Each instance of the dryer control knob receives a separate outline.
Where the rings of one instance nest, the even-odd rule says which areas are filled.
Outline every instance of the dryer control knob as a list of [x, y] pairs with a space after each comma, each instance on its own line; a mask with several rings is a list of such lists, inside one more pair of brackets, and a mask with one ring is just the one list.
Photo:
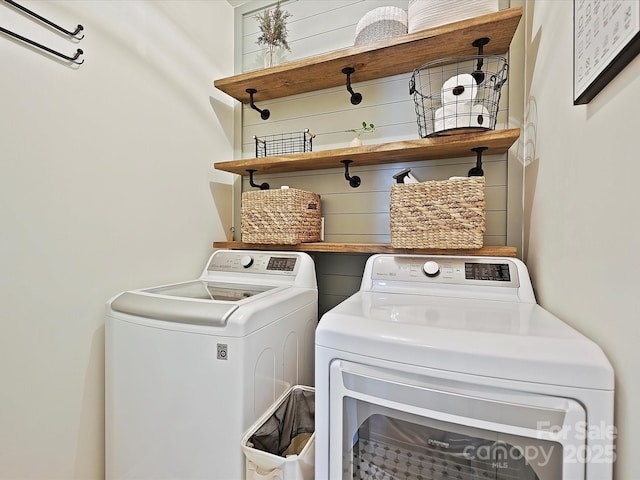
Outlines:
[[440, 268], [437, 262], [433, 261], [429, 261], [425, 262], [422, 268], [423, 268], [423, 272], [429, 277], [433, 277], [437, 276], [440, 272]]
[[250, 267], [253, 263], [253, 259], [251, 256], [247, 255], [241, 257], [240, 262], [243, 267], [246, 268]]

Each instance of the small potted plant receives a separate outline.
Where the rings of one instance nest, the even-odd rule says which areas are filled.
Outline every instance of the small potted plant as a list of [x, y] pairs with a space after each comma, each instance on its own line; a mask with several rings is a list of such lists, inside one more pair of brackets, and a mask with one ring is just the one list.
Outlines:
[[291, 51], [287, 41], [287, 19], [292, 15], [287, 11], [281, 9], [279, 0], [274, 10], [265, 10], [256, 16], [261, 34], [258, 38], [256, 43], [259, 45], [266, 45], [267, 49], [265, 56], [265, 66], [270, 67], [276, 63], [278, 49], [283, 49]]
[[355, 135], [351, 142], [350, 146], [361, 146], [362, 142], [360, 136], [365, 133], [373, 133], [376, 128], [374, 124], [363, 121], [360, 128], [347, 130], [349, 132], [353, 132]]

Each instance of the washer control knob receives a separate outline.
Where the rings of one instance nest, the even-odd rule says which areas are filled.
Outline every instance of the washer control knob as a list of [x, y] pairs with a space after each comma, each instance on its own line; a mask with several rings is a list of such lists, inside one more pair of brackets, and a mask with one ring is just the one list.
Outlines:
[[429, 261], [425, 262], [422, 268], [426, 276], [431, 277], [436, 277], [440, 272], [440, 268], [437, 262], [433, 261]]
[[253, 263], [253, 259], [251, 256], [247, 255], [241, 257], [240, 262], [242, 266], [242, 267], [246, 268], [250, 267]]

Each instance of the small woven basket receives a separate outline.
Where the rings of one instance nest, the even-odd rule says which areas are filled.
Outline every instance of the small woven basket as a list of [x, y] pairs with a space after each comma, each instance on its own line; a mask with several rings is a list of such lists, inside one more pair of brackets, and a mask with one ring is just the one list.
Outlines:
[[382, 6], [368, 12], [361, 18], [356, 27], [356, 31], [354, 45], [357, 46], [369, 44], [384, 40], [390, 38], [407, 34], [407, 12], [399, 7], [387, 6]]
[[277, 190], [265, 190], [247, 191], [242, 194], [241, 223], [242, 241], [247, 243], [270, 244], [282, 244], [293, 245], [305, 242], [313, 242], [320, 241], [321, 229], [321, 218], [320, 195], [302, 190], [296, 189], [281, 189]]
[[391, 245], [395, 248], [433, 248], [452, 249], [481, 248], [483, 244], [483, 235], [485, 231], [485, 196], [484, 192], [485, 180], [481, 175], [474, 177], [457, 177], [443, 181], [432, 181], [410, 184], [394, 184], [391, 191], [390, 217]]

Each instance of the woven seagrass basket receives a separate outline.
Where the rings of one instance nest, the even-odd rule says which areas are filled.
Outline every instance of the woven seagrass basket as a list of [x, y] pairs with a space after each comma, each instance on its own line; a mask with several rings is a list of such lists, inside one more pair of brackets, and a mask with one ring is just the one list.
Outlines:
[[391, 245], [396, 248], [441, 248], [446, 249], [481, 248], [483, 244], [483, 235], [485, 231], [485, 179], [481, 176], [473, 177], [457, 177], [442, 181], [432, 181], [410, 184], [394, 184], [391, 191], [390, 217]]
[[320, 195], [302, 190], [296, 189], [280, 189], [278, 190], [265, 190], [247, 191], [242, 194], [241, 223], [242, 241], [247, 243], [270, 244], [284, 244], [293, 245], [305, 242], [313, 242], [320, 241], [321, 225]]

